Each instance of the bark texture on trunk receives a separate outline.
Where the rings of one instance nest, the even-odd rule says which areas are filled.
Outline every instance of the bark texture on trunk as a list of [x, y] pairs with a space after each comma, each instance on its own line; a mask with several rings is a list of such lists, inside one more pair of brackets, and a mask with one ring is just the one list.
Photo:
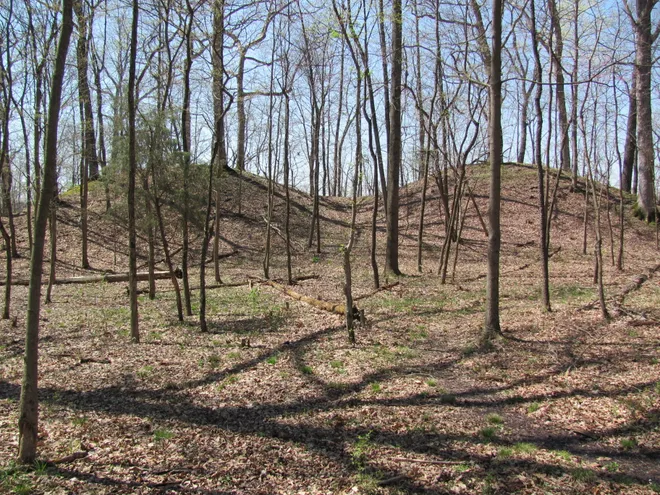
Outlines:
[[637, 72], [637, 117], [638, 121], [637, 132], [638, 160], [638, 188], [637, 207], [638, 215], [649, 222], [655, 220], [656, 212], [654, 186], [654, 155], [653, 126], [651, 106], [651, 80], [653, 36], [651, 32], [651, 12], [657, 0], [637, 0], [636, 40], [637, 44], [636, 62]]
[[38, 350], [41, 283], [43, 268], [43, 250], [45, 242], [45, 235], [51, 201], [56, 185], [57, 149], [58, 124], [66, 57], [73, 28], [72, 9], [72, 0], [62, 0], [62, 23], [51, 87], [48, 117], [45, 158], [40, 199], [35, 216], [34, 243], [31, 255], [30, 270], [31, 283], [29, 287], [27, 313], [24, 370], [21, 392], [19, 423], [19, 460], [24, 463], [31, 463], [35, 460], [37, 449], [38, 423]]
[[392, 57], [391, 80], [391, 98], [389, 112], [389, 135], [388, 151], [387, 220], [386, 263], [387, 270], [396, 275], [400, 275], [398, 250], [399, 236], [399, 187], [401, 164], [402, 137], [401, 132], [401, 98], [402, 60], [403, 56], [402, 43], [402, 29], [403, 21], [401, 0], [393, 0], [392, 9]]
[[487, 302], [483, 340], [488, 343], [496, 334], [501, 334], [499, 312], [499, 289], [501, 233], [500, 222], [502, 147], [501, 113], [502, 95], [501, 68], [502, 0], [492, 0], [492, 37], [489, 78], [489, 92], [490, 96], [489, 109], [489, 154], [491, 170], [488, 218], [489, 222], [488, 257], [487, 284], [486, 282]]

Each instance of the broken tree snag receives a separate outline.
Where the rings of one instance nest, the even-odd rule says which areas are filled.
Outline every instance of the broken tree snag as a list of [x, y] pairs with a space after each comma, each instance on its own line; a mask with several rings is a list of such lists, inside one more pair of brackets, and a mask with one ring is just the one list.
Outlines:
[[[86, 276], [60, 278], [55, 280], [55, 285], [78, 284], [83, 284], [103, 282], [109, 283], [124, 282], [128, 282], [128, 273], [113, 274], [109, 274]], [[169, 271], [159, 271], [154, 273], [155, 280], [166, 279], [170, 279], [170, 275]], [[147, 281], [149, 278], [149, 272], [142, 272], [137, 274], [137, 281]], [[16, 285], [29, 286], [29, 280], [22, 279], [11, 281], [12, 285]], [[176, 278], [181, 278], [182, 274], [180, 268], [175, 271]], [[47, 284], [49, 280], [44, 280], [41, 284]], [[0, 285], [4, 285], [6, 281], [2, 280]]]
[[[306, 296], [290, 289], [285, 286], [270, 280], [263, 280], [262, 283], [270, 286], [295, 299], [306, 303], [318, 309], [344, 316], [346, 310], [344, 304], [330, 302]], [[353, 306], [352, 311], [355, 318], [359, 318], [359, 311], [357, 307]]]

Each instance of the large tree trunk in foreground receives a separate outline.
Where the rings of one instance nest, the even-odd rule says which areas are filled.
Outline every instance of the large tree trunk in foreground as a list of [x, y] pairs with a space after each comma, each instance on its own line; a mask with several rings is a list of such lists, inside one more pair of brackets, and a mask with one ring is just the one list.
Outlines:
[[35, 218], [34, 244], [31, 256], [30, 271], [31, 282], [28, 296], [24, 369], [20, 402], [19, 431], [19, 460], [24, 463], [33, 463], [36, 457], [38, 429], [38, 349], [41, 283], [43, 268], [43, 251], [45, 240], [45, 234], [50, 206], [56, 185], [57, 147], [58, 125], [66, 57], [73, 28], [72, 11], [72, 0], [62, 0], [62, 28], [58, 45], [50, 97], [45, 157], [41, 194]]
[[650, 222], [654, 220], [656, 215], [654, 176], [654, 153], [653, 126], [651, 106], [651, 81], [652, 57], [652, 46], [654, 39], [651, 30], [651, 12], [657, 0], [637, 0], [637, 21], [635, 26], [636, 34], [637, 52], [636, 56], [637, 78], [636, 84], [637, 108], [638, 184], [637, 211], [639, 217]]

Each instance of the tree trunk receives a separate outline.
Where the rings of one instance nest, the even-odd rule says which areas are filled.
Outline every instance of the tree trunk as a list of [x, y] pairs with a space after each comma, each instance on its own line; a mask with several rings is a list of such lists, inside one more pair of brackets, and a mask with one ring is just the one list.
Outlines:
[[6, 251], [6, 279], [5, 288], [4, 303], [2, 315], [2, 319], [10, 319], [11, 292], [12, 270], [12, 259], [10, 237], [0, 217], [0, 233], [3, 239]]
[[629, 107], [628, 111], [624, 149], [624, 153], [622, 165], [622, 170], [620, 174], [621, 178], [621, 190], [628, 193], [632, 193], [632, 181], [634, 164], [636, 155], [637, 131], [637, 98], [636, 96], [637, 86], [636, 82], [637, 78], [637, 70], [633, 68], [633, 77], [631, 86], [629, 92]]
[[555, 39], [554, 50], [551, 49], [553, 64], [555, 68], [556, 92], [559, 122], [561, 131], [560, 154], [560, 168], [563, 170], [571, 170], [570, 158], [569, 125], [567, 115], [563, 63], [563, 35], [561, 27], [561, 21], [557, 7], [556, 0], [549, 0], [548, 5], [550, 12], [552, 29]]
[[50, 304], [52, 301], [52, 291], [56, 281], [57, 246], [57, 203], [54, 199], [51, 204], [51, 210], [49, 220], [50, 253], [50, 266], [47, 290], [45, 302]]
[[[549, 287], [549, 282], [547, 228], [547, 203], [541, 150], [543, 121], [541, 102], [543, 90], [542, 70], [536, 24], [535, 0], [531, 0], [530, 6], [532, 46], [535, 63], [535, 70], [534, 74], [536, 89], [534, 101], [537, 119], [535, 141], [535, 162], [537, 170], [539, 207], [539, 243], [541, 259], [542, 285], [542, 303], [545, 311], [551, 311]], [[563, 153], [569, 149], [562, 148], [562, 166], [564, 158]]]
[[213, 98], [214, 106], [215, 134], [214, 138], [218, 141], [218, 164], [216, 168], [217, 178], [215, 200], [214, 238], [213, 245], [214, 276], [217, 283], [221, 283], [219, 255], [220, 206], [221, 202], [220, 189], [220, 180], [222, 172], [227, 165], [226, 149], [224, 136], [225, 132], [224, 119], [225, 110], [224, 105], [224, 0], [215, 0], [214, 4], [213, 19], [214, 26], [212, 59], [213, 67]]
[[651, 32], [651, 12], [657, 0], [637, 0], [636, 44], [637, 90], [637, 108], [638, 184], [637, 209], [639, 217], [649, 222], [654, 221], [656, 214], [656, 207], [654, 199], [654, 155], [653, 126], [651, 106], [651, 80], [653, 36]]
[[45, 233], [50, 205], [56, 185], [57, 149], [58, 125], [64, 73], [69, 42], [73, 28], [72, 11], [72, 0], [62, 0], [62, 25], [53, 74], [49, 106], [45, 161], [43, 173], [42, 188], [35, 218], [34, 245], [31, 256], [30, 277], [31, 281], [28, 294], [24, 370], [21, 391], [19, 425], [19, 458], [22, 463], [33, 463], [36, 457], [38, 434], [38, 351], [41, 281], [43, 269], [43, 251], [45, 240]]
[[82, 122], [85, 145], [86, 157], [85, 162], [88, 167], [88, 176], [90, 180], [95, 180], [99, 178], [99, 166], [96, 148], [96, 141], [93, 120], [93, 109], [91, 100], [88, 76], [89, 59], [88, 52], [89, 41], [88, 40], [88, 19], [83, 10], [82, 0], [75, 0], [74, 5], [79, 33], [76, 52], [77, 58], [78, 82], [79, 99], [83, 107], [84, 115]]
[[137, 247], [135, 197], [137, 163], [136, 136], [136, 69], [138, 22], [139, 11], [138, 6], [139, 0], [133, 0], [132, 11], [132, 22], [130, 52], [128, 88], [128, 123], [129, 143], [128, 158], [129, 168], [128, 191], [128, 215], [129, 237], [129, 298], [131, 330], [131, 339], [135, 344], [140, 342], [138, 311], [137, 284]]
[[191, 158], [191, 135], [190, 102], [191, 93], [190, 84], [190, 79], [193, 57], [193, 46], [192, 31], [194, 12], [189, 1], [186, 1], [188, 13], [184, 34], [186, 46], [183, 80], [183, 97], [181, 119], [181, 125], [183, 160], [183, 207], [182, 230], [183, 239], [182, 260], [184, 299], [186, 315], [192, 316], [192, 309], [188, 270], [189, 252], [189, 216], [190, 212], [189, 181]]
[[388, 270], [395, 275], [400, 275], [399, 262], [399, 186], [401, 167], [402, 139], [401, 119], [402, 65], [403, 58], [402, 39], [402, 31], [403, 21], [401, 0], [392, 0], [392, 59], [391, 82], [391, 97], [389, 113], [388, 173], [387, 194], [387, 213], [386, 266]]
[[491, 169], [490, 182], [489, 209], [488, 213], [489, 223], [488, 261], [486, 292], [487, 304], [483, 337], [484, 342], [489, 342], [496, 334], [500, 334], [499, 301], [500, 251], [501, 236], [500, 217], [500, 194], [502, 155], [502, 140], [501, 117], [502, 93], [501, 68], [502, 4], [501, 0], [492, 0], [492, 37], [491, 60], [489, 79], [489, 156]]

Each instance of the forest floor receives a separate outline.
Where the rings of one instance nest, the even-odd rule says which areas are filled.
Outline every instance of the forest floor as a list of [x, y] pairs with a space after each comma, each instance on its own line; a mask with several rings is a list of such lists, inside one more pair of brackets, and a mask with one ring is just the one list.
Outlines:
[[[357, 345], [349, 345], [341, 316], [318, 310], [260, 282], [264, 235], [263, 181], [244, 177], [242, 214], [237, 214], [236, 176], [227, 177], [221, 225], [222, 253], [239, 252], [221, 260], [222, 282], [242, 282], [253, 276], [254, 284], [208, 290], [209, 333], [201, 333], [195, 315], [178, 322], [170, 281], [159, 281], [156, 299], [139, 296], [141, 344], [130, 343], [127, 286], [123, 282], [55, 286], [52, 303], [41, 307], [39, 461], [30, 470], [16, 465], [18, 405], [22, 372], [27, 287], [13, 286], [11, 310], [17, 321], [0, 321], [0, 492], [14, 493], [385, 494], [564, 493], [641, 494], [660, 493], [660, 270], [654, 229], [625, 213], [625, 268], [621, 273], [610, 263], [610, 230], [603, 210], [605, 292], [613, 318], [608, 322], [601, 319], [593, 282], [593, 217], [588, 230], [588, 254], [582, 254], [582, 216], [584, 197], [562, 181], [552, 233], [550, 270], [553, 312], [541, 310], [535, 174], [530, 167], [507, 165], [503, 171], [501, 318], [504, 335], [487, 348], [479, 347], [485, 304], [486, 239], [473, 208], [469, 210], [454, 276], [443, 285], [436, 271], [444, 231], [436, 186], [430, 187], [425, 227], [423, 273], [417, 273], [416, 250], [421, 185], [416, 183], [402, 190], [401, 231], [401, 278], [381, 276], [381, 283], [398, 284], [356, 302], [366, 315], [366, 325], [357, 328]], [[293, 290], [330, 301], [342, 301], [341, 245], [347, 241], [351, 202], [336, 198], [322, 199], [321, 252], [306, 248], [311, 200], [297, 192], [292, 215], [294, 273], [320, 276], [297, 284]], [[104, 214], [101, 187], [92, 194], [90, 261], [94, 272], [126, 270], [126, 233], [119, 205], [113, 214]], [[92, 273], [81, 269], [77, 193], [65, 193], [59, 211], [58, 276]], [[368, 295], [374, 289], [369, 257], [371, 198], [360, 199], [359, 240], [353, 259], [354, 295]], [[475, 166], [468, 176], [482, 214], [486, 211], [487, 169]], [[28, 276], [26, 218], [18, 220], [21, 259], [17, 260], [15, 278]], [[275, 234], [271, 276], [284, 277], [283, 241]], [[652, 274], [638, 289], [617, 298], [640, 274]], [[384, 217], [379, 212], [379, 261], [384, 251]], [[617, 239], [616, 192], [612, 192], [611, 221]], [[283, 227], [283, 202], [277, 199], [275, 213], [278, 229]], [[175, 250], [178, 227], [173, 219], [168, 227]], [[192, 293], [192, 310], [197, 313], [197, 290]], [[191, 285], [198, 284], [198, 271], [193, 270]], [[141, 240], [142, 266], [147, 247]], [[191, 259], [199, 259], [197, 245]]]

